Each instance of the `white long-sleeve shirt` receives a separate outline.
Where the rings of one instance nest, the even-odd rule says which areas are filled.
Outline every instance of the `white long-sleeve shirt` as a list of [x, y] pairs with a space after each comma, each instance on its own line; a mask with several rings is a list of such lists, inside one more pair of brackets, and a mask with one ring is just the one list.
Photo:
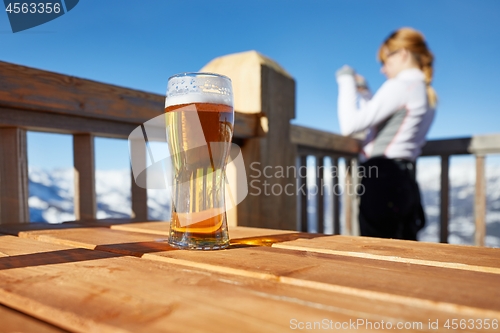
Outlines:
[[429, 106], [423, 72], [415, 67], [401, 71], [395, 78], [388, 79], [372, 97], [368, 94], [360, 95], [357, 91], [354, 76], [348, 73], [340, 74], [337, 78], [339, 88], [338, 105], [338, 113], [341, 131], [342, 135], [348, 135], [365, 130], [369, 130], [363, 146], [361, 160], [377, 156], [384, 156], [388, 158], [399, 158], [414, 161], [418, 156], [425, 141], [425, 137], [434, 118], [435, 110]]

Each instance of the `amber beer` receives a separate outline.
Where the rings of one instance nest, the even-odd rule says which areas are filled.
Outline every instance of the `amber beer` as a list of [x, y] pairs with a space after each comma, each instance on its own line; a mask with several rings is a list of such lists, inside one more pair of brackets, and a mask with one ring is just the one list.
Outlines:
[[172, 212], [169, 243], [176, 247], [192, 249], [218, 249], [228, 247], [229, 241], [225, 209], [225, 170], [234, 127], [232, 99], [232, 92], [230, 88], [230, 80], [226, 77], [213, 74], [193, 73], [189, 77], [177, 76], [170, 79], [165, 110], [167, 130], [167, 139], [171, 156], [173, 176], [172, 193]]

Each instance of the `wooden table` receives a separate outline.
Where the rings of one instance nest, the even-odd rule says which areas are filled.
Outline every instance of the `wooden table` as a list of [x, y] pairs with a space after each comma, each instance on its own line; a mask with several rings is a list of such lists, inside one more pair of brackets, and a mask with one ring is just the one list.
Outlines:
[[[492, 327], [500, 320], [500, 249], [484, 248], [370, 238], [298, 233], [291, 231], [237, 227], [230, 229], [232, 244], [228, 250], [207, 252], [175, 250], [167, 245], [168, 222], [118, 224], [107, 223], [82, 225], [76, 224], [50, 225], [45, 224], [7, 225], [0, 226], [0, 311], [0, 332], [257, 332], [326, 331], [382, 331], [388, 328], [414, 331], [451, 332], [454, 325], [466, 324], [466, 331], [499, 332]], [[488, 321], [491, 329], [478, 329], [480, 323], [485, 327]]]

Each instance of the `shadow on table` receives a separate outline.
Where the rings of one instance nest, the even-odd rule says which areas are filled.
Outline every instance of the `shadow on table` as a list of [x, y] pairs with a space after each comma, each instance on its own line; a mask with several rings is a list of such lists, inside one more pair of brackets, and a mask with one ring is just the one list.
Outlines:
[[310, 239], [328, 236], [332, 236], [331, 235], [324, 234], [308, 233], [296, 232], [298, 233], [277, 234], [273, 234], [261, 236], [243, 238], [239, 238], [231, 239], [231, 247], [236, 246], [240, 246], [240, 247], [244, 245], [249, 246], [266, 246], [270, 247], [275, 243], [277, 243], [296, 240], [300, 238], [303, 239]]
[[109, 253], [79, 248], [72, 249], [60, 250], [36, 253], [10, 256], [6, 257], [0, 257], [0, 270], [39, 266], [56, 264], [60, 264], [93, 260], [104, 259], [123, 256], [119, 254]]

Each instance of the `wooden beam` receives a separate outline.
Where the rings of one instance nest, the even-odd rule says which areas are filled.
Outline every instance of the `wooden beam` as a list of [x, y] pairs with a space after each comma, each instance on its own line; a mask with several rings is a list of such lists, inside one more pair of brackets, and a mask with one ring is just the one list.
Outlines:
[[297, 145], [297, 152], [299, 155], [318, 156], [325, 156], [346, 157], [354, 158], [359, 154], [357, 153], [349, 153], [343, 152], [333, 151], [329, 149], [325, 149], [310, 147], [309, 146]]
[[27, 110], [0, 107], [0, 127], [20, 127], [27, 130], [34, 131], [67, 134], [92, 133], [97, 136], [114, 138], [127, 139], [132, 130], [139, 125], [115, 121], [60, 114]]
[[[65, 133], [92, 133], [99, 136], [126, 138], [135, 127], [163, 113], [165, 96], [116, 86], [13, 64], [0, 61], [0, 126], [22, 127], [31, 130]], [[265, 130], [261, 125], [262, 114], [246, 114], [235, 111], [235, 130], [234, 137], [239, 138], [247, 138], [265, 135]]]
[[448, 243], [448, 233], [449, 211], [449, 155], [441, 155], [441, 179], [440, 202], [440, 243]]
[[469, 153], [480, 154], [487, 154], [500, 153], [500, 134], [492, 134], [488, 135], [483, 135], [473, 136], [471, 142], [469, 149]]
[[84, 116], [128, 123], [140, 124], [164, 112], [165, 96], [121, 87], [80, 78], [3, 62], [0, 62], [0, 106], [78, 116]]
[[477, 135], [472, 137], [437, 140], [431, 140], [426, 143], [422, 149], [421, 156], [433, 156], [445, 154], [448, 155], [471, 154], [485, 154], [500, 153], [500, 134], [491, 134], [489, 135]]
[[360, 141], [352, 138], [314, 129], [296, 125], [291, 125], [290, 139], [292, 143], [294, 143], [300, 146], [326, 151], [331, 154], [332, 153], [355, 155], [359, 153], [360, 149]]
[[476, 173], [475, 196], [474, 214], [475, 220], [475, 246], [484, 246], [485, 239], [486, 233], [486, 226], [485, 222], [486, 216], [486, 188], [485, 165], [485, 156], [481, 155], [476, 155]]
[[[55, 133], [68, 134], [91, 133], [97, 136], [114, 138], [127, 139], [130, 134], [139, 124], [135, 124], [111, 120], [91, 118], [83, 116], [68, 115], [45, 112], [0, 107], [0, 127], [20, 127], [28, 130]], [[235, 112], [235, 128], [234, 137], [238, 139], [242, 139], [261, 136], [265, 135], [260, 123], [261, 114], [247, 114]]]
[[459, 138], [439, 140], [433, 140], [427, 141], [425, 145], [422, 147], [422, 151], [421, 156], [438, 156], [444, 154], [449, 155], [466, 154], [470, 154], [469, 148], [471, 141], [471, 137], [467, 138]]
[[234, 126], [234, 137], [242, 139], [250, 138], [261, 137], [265, 136], [268, 131], [268, 128], [263, 128], [261, 119], [263, 118], [266, 119], [262, 113], [257, 114], [253, 114], [243, 113], [235, 111]]
[[27, 142], [25, 130], [18, 128], [0, 128], [0, 224], [23, 223], [29, 222], [28, 194]]
[[324, 157], [316, 157], [316, 168], [317, 172], [316, 174], [317, 200], [316, 204], [317, 224], [317, 233], [324, 233], [324, 187], [323, 189], [324, 181]]
[[[279, 229], [297, 229], [297, 199], [295, 195], [287, 195], [284, 191], [289, 191], [297, 186], [297, 178], [292, 174], [287, 174], [283, 177], [266, 177], [261, 173], [266, 170], [274, 175], [278, 168], [285, 170], [296, 165], [296, 146], [290, 142], [290, 121], [295, 115], [295, 84], [294, 80], [260, 62], [258, 57], [250, 59], [250, 63], [235, 63], [232, 57], [225, 58], [223, 57], [219, 60], [232, 68], [231, 73], [221, 72], [231, 77], [240, 75], [242, 71], [250, 71], [256, 80], [243, 80], [233, 83], [233, 89], [241, 91], [255, 90], [260, 96], [259, 111], [266, 117], [269, 127], [265, 136], [246, 139], [241, 147], [242, 155], [246, 166], [252, 177], [248, 196], [237, 207], [238, 225]], [[265, 127], [261, 122], [261, 126], [264, 131]], [[259, 171], [260, 176], [253, 173]], [[282, 194], [275, 194], [277, 190]]]
[[96, 218], [96, 203], [95, 180], [94, 136], [90, 134], [76, 134], [73, 137], [74, 175], [74, 180], [75, 184], [74, 189], [74, 211], [76, 220], [90, 220]]
[[[295, 167], [296, 155], [296, 147], [290, 140], [290, 122], [295, 116], [295, 81], [274, 68], [263, 64], [260, 68], [261, 84], [261, 112], [266, 115], [269, 126], [267, 134], [264, 138], [254, 139], [260, 141], [260, 160], [262, 167], [270, 166], [275, 170], [279, 167]], [[283, 194], [281, 195], [262, 196], [260, 200], [261, 218], [265, 227], [279, 229], [295, 229], [297, 220], [296, 211], [296, 197]], [[289, 185], [293, 188], [296, 184], [295, 176], [289, 175], [281, 178], [275, 177], [269, 181], [274, 185], [278, 184], [283, 190]], [[255, 223], [253, 226], [259, 227], [260, 225]]]

